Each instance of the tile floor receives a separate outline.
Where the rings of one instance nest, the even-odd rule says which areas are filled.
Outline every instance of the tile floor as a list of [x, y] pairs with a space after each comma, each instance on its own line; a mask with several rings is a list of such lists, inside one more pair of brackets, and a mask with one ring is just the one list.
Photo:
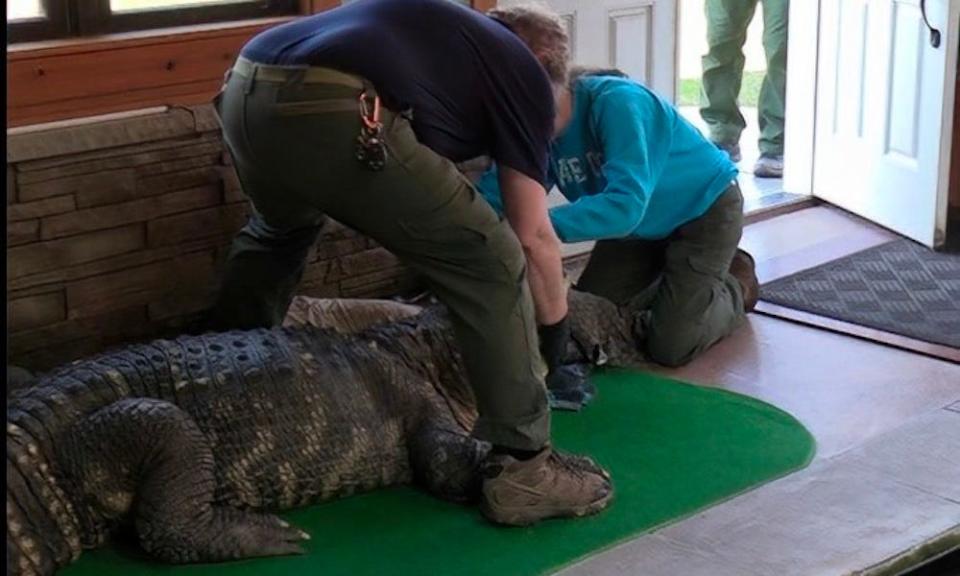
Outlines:
[[[895, 574], [924, 555], [931, 557], [950, 544], [960, 545], [960, 395], [960, 365], [772, 318], [752, 315], [746, 325], [685, 368], [657, 370], [677, 378], [758, 397], [791, 412], [809, 428], [818, 442], [818, 456], [809, 468], [591, 558], [562, 572], [563, 576], [588, 575], [785, 575]], [[819, 206], [748, 225], [742, 245], [756, 256], [760, 281], [773, 279], [885, 241], [892, 234], [835, 208]]]

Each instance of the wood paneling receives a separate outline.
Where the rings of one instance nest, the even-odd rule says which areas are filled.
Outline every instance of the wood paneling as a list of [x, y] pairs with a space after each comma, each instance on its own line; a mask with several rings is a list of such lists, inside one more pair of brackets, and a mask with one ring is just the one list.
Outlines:
[[223, 75], [245, 42], [261, 30], [288, 19], [264, 19], [253, 24], [215, 28], [204, 27], [161, 36], [121, 35], [111, 40], [90, 40], [41, 44], [33, 46], [14, 46], [8, 54], [8, 126], [17, 126], [166, 105], [189, 105], [207, 102], [214, 96], [222, 81]]
[[474, 9], [479, 10], [485, 12], [497, 6], [497, 0], [471, 0], [471, 5]]
[[341, 0], [301, 0], [300, 2], [302, 13], [315, 13], [334, 8], [341, 5]]
[[[7, 126], [12, 127], [168, 105], [187, 106], [209, 102], [221, 85], [223, 75], [247, 40], [262, 30], [290, 19], [286, 17], [227, 24], [205, 25], [169, 30], [161, 34], [156, 31], [119, 34], [98, 38], [86, 38], [8, 46], [8, 77]], [[340, 0], [301, 0], [302, 13], [315, 13], [340, 6]], [[496, 5], [496, 0], [473, 0], [470, 5], [479, 10], [486, 10]]]

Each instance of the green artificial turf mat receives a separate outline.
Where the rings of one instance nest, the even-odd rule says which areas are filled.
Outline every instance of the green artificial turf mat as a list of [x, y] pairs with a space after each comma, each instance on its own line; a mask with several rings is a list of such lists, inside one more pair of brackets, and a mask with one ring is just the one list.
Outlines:
[[446, 503], [406, 487], [387, 489], [284, 514], [285, 518], [312, 534], [305, 556], [251, 560], [203, 566], [167, 566], [148, 562], [132, 547], [113, 546], [83, 555], [79, 562], [61, 571], [63, 576], [126, 576], [172, 574], [177, 576], [370, 575], [530, 575], [548, 573], [574, 561], [805, 466], [813, 456], [814, 442], [807, 430], [789, 414], [758, 400], [716, 389], [695, 386], [647, 374], [623, 370], [608, 370], [593, 376], [600, 395], [581, 413], [554, 413], [554, 442], [564, 450], [589, 454], [611, 470], [617, 492], [611, 507], [597, 516], [576, 520], [551, 520], [529, 528], [506, 528], [489, 525], [475, 508]]

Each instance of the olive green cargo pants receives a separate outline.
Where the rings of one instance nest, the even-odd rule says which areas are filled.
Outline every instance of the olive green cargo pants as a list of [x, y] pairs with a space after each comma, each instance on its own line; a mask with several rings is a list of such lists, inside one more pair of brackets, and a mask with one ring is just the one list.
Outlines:
[[702, 57], [703, 72], [701, 102], [701, 115], [708, 126], [711, 140], [718, 143], [737, 143], [746, 124], [737, 103], [742, 81], [745, 59], [742, 49], [746, 41], [748, 27], [754, 15], [758, 2], [762, 2], [764, 19], [763, 38], [767, 69], [761, 87], [758, 105], [760, 135], [759, 148], [762, 154], [782, 155], [784, 144], [784, 113], [785, 105], [789, 0], [705, 0], [707, 27], [708, 53]]
[[654, 361], [671, 367], [687, 363], [738, 327], [745, 318], [742, 289], [738, 281], [728, 271], [742, 234], [743, 222], [743, 198], [738, 185], [732, 184], [704, 215], [680, 227], [666, 239], [653, 241], [636, 239], [598, 241], [577, 284], [578, 289], [606, 297], [620, 304], [628, 303], [641, 314], [641, 324], [647, 354]]
[[[474, 432], [477, 437], [510, 448], [530, 450], [542, 448], [549, 440], [549, 414], [544, 383], [545, 368], [539, 354], [535, 317], [526, 277], [525, 259], [516, 237], [451, 162], [418, 143], [407, 117], [383, 109], [384, 134], [390, 157], [383, 171], [368, 171], [355, 158], [355, 146], [362, 125], [357, 101], [361, 90], [340, 84], [305, 83], [295, 74], [285, 81], [263, 81], [256, 73], [245, 76], [233, 71], [217, 101], [226, 140], [243, 189], [255, 207], [256, 213], [235, 240], [228, 257], [222, 291], [213, 313], [216, 324], [241, 328], [279, 324], [303, 271], [305, 260], [326, 215], [371, 237], [425, 277], [435, 293], [450, 309], [469, 377], [477, 399], [480, 417]], [[259, 67], [273, 73], [279, 68]]]

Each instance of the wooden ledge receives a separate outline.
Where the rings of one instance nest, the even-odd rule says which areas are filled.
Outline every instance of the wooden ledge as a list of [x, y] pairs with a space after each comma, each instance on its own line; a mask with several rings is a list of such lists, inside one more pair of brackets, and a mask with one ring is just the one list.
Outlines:
[[[79, 38], [8, 45], [7, 60], [7, 128], [163, 106], [190, 106], [209, 102], [221, 85], [223, 76], [247, 41], [261, 31], [297, 17], [286, 16]], [[339, 0], [300, 0], [302, 14], [320, 12], [340, 5]], [[495, 5], [495, 0], [473, 0], [470, 5], [479, 10], [486, 10]]]
[[158, 31], [126, 33], [99, 37], [44, 42], [11, 46], [7, 56], [8, 85], [8, 128], [162, 106], [188, 106], [209, 102], [221, 85], [223, 76], [247, 41], [261, 31], [291, 19], [284, 17], [166, 29]]
[[7, 53], [8, 63], [41, 56], [47, 57], [79, 54], [113, 49], [174, 43], [236, 34], [239, 29], [259, 30], [292, 20], [297, 16], [284, 16], [256, 19], [202, 24], [77, 38], [70, 38], [13, 44], [8, 46]]

